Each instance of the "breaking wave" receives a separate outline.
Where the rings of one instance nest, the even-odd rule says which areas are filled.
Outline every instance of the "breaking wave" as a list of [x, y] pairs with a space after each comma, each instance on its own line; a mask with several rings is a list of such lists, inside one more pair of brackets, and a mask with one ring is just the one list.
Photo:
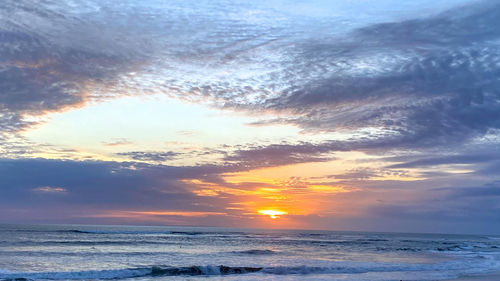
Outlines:
[[212, 234], [211, 232], [207, 232], [185, 231], [146, 231], [136, 230], [126, 231], [116, 230], [118, 231], [110, 230], [80, 230], [76, 229], [54, 230], [26, 230], [14, 230], [17, 232], [30, 232], [39, 233], [37, 232], [44, 233], [62, 233], [85, 234], [141, 234], [155, 234], [188, 235], [197, 235]]
[[275, 254], [276, 252], [272, 250], [266, 249], [265, 250], [259, 249], [250, 249], [252, 250], [234, 251], [231, 253], [238, 254], [255, 255], [266, 255]]
[[[390, 265], [378, 264], [352, 267], [343, 265], [328, 267], [300, 266], [249, 267], [251, 266], [227, 266], [223, 265], [215, 266], [195, 266], [181, 267], [159, 266], [111, 270], [80, 271], [68, 272], [18, 272], [0, 271], [0, 280], [5, 281], [34, 280], [71, 280], [94, 279], [121, 279], [137, 277], [185, 276], [209, 276], [243, 274], [256, 274], [287, 275], [328, 274], [355, 274], [371, 272], [385, 272], [408, 271], [433, 270], [438, 270], [440, 267], [414, 264], [399, 265], [395, 264]], [[448, 269], [459, 269], [461, 265], [457, 265], [452, 266], [448, 265]]]
[[260, 271], [264, 268], [260, 267], [233, 267], [221, 265], [219, 266], [201, 266], [179, 267], [163, 267], [157, 266], [141, 268], [135, 268], [112, 270], [79, 271], [69, 272], [29, 272], [19, 273], [4, 271], [0, 271], [0, 280], [5, 281], [34, 280], [36, 279], [53, 280], [71, 280], [94, 279], [120, 279], [138, 277], [173, 276], [202, 276], [239, 274], [252, 273]]

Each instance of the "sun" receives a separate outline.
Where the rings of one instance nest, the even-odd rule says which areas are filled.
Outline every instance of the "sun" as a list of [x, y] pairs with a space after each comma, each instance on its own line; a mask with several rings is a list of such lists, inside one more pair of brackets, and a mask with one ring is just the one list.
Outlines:
[[272, 219], [276, 219], [280, 218], [281, 215], [286, 215], [287, 213], [287, 212], [276, 210], [259, 210], [258, 213], [263, 215], [267, 215]]

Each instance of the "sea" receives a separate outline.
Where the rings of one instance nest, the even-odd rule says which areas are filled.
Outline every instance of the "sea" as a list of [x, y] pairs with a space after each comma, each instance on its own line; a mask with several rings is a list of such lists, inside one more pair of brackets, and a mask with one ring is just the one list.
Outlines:
[[65, 225], [0, 225], [0, 280], [128, 280], [132, 281], [145, 280], [355, 280], [359, 281], [442, 280], [477, 274], [500, 272], [500, 236], [357, 232], [244, 229], [205, 227], [170, 227]]

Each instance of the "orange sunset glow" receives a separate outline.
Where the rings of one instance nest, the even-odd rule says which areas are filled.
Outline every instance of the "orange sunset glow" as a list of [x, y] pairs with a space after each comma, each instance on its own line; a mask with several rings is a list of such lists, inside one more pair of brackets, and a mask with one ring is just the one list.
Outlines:
[[0, 220], [30, 222], [128, 224], [197, 225], [231, 227], [387, 230], [407, 231], [409, 227], [424, 231], [470, 230], [479, 221], [491, 221], [481, 227], [494, 229], [498, 228], [497, 203], [486, 195], [496, 195], [500, 179], [500, 116], [498, 29], [497, 3], [493, 0], [351, 1], [194, 1], [120, 1], [120, 5], [98, 0], [54, 1], [0, 0]]
[[0, 280], [232, 280], [273, 280], [288, 281], [321, 280], [367, 281], [422, 280], [449, 281], [469, 280], [500, 269], [500, 0], [83, 0], [0, 0]]
[[260, 214], [269, 216], [269, 218], [274, 219], [278, 219], [281, 217], [279, 216], [286, 215], [287, 213], [287, 212], [275, 210], [259, 210], [258, 213]]

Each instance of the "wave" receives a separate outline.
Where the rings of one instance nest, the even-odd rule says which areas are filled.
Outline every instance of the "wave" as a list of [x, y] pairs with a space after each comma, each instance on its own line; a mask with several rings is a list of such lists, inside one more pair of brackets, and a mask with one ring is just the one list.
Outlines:
[[435, 249], [434, 250], [434, 251], [443, 252], [458, 252], [462, 251], [481, 250], [496, 249], [499, 247], [496, 245], [490, 245], [482, 243], [475, 243], [471, 244], [465, 244], [457, 245], [457, 244], [446, 247], [439, 247]]
[[73, 229], [65, 230], [44, 230], [24, 229], [21, 229], [17, 230], [13, 230], [14, 232], [33, 233], [64, 233], [85, 234], [139, 234], [143, 232], [133, 231], [102, 231], [82, 230]]
[[223, 275], [241, 274], [258, 272], [262, 270], [262, 267], [233, 267], [221, 265], [219, 266], [201, 266], [179, 267], [163, 267], [157, 266], [141, 268], [136, 268], [113, 270], [78, 271], [72, 272], [34, 272], [16, 273], [8, 272], [2, 273], [0, 270], [0, 280], [5, 281], [36, 280], [34, 279], [55, 280], [71, 280], [94, 279], [123, 279], [137, 277], [178, 276], [200, 276]]
[[22, 229], [24, 230], [15, 230], [15, 232], [39, 233], [61, 233], [84, 234], [118, 234], [116, 235], [125, 234], [172, 234], [176, 233], [178, 234], [183, 232], [161, 231], [136, 231], [132, 230], [128, 231], [118, 230], [108, 230], [110, 231], [102, 230], [80, 230], [76, 229], [60, 230], [32, 230], [28, 229], [26, 230]]
[[264, 255], [275, 254], [276, 252], [272, 250], [266, 249], [265, 250], [259, 249], [251, 249], [251, 250], [233, 251], [230, 253], [239, 254], [257, 255]]
[[219, 266], [202, 266], [180, 267], [163, 268], [161, 267], [153, 267], [151, 275], [156, 276], [167, 276], [190, 275], [222, 275], [237, 274], [252, 273], [260, 271], [264, 268], [260, 267], [233, 267], [221, 265]]
[[[137, 277], [185, 276], [208, 276], [221, 275], [250, 274], [291, 275], [326, 274], [355, 274], [371, 272], [421, 271], [422, 270], [439, 270], [434, 266], [428, 266], [413, 264], [402, 265], [400, 264], [385, 265], [381, 264], [373, 264], [362, 266], [341, 266], [325, 267], [303, 266], [285, 266], [263, 267], [237, 266], [227, 266], [223, 265], [215, 266], [195, 266], [181, 267], [159, 266], [113, 270], [80, 271], [72, 272], [36, 272], [14, 273], [12, 272], [0, 273], [0, 280], [6, 281], [27, 280], [41, 279], [48, 280], [71, 280], [94, 279], [123, 279]], [[457, 264], [456, 269], [461, 268]]]
[[79, 233], [88, 234], [95, 233], [91, 231], [75, 230], [61, 230], [56, 232], [65, 233]]
[[338, 245], [368, 245], [375, 244], [369, 241], [359, 241], [339, 240], [333, 241], [329, 240], [303, 240], [303, 242], [308, 242], [312, 244], [319, 244]]
[[[28, 241], [6, 242], [9, 246], [57, 246], [61, 245], [68, 246], [87, 246], [110, 245], [116, 245], [114, 246], [123, 245], [174, 245], [178, 243], [166, 241], [153, 241], [149, 240], [143, 241], [129, 241], [107, 240], [85, 241], [66, 241], [62, 240], [44, 241], [41, 242], [29, 240]], [[3, 242], [0, 242], [1, 245]]]
[[88, 231], [72, 229], [66, 230], [53, 230], [35, 229], [18, 229], [16, 230], [11, 230], [14, 232], [33, 233], [96, 233], [97, 231], [96, 232], [92, 231]]
[[199, 235], [208, 234], [210, 233], [204, 232], [196, 232], [180, 231], [174, 231], [170, 232], [170, 234], [185, 235]]
[[361, 241], [376, 242], [386, 242], [391, 241], [387, 239], [375, 238], [369, 238], [367, 239], [358, 239], [355, 241]]
[[84, 271], [64, 272], [32, 272], [12, 273], [8, 273], [4, 274], [0, 273], [0, 280], [7, 281], [30, 280], [40, 279], [51, 280], [71, 280], [94, 279], [119, 279], [126, 278], [139, 277], [151, 275], [152, 269], [150, 268], [137, 268], [133, 269], [107, 270]]
[[172, 232], [170, 231], [103, 231], [83, 230], [60, 230], [55, 232], [64, 233], [68, 233], [87, 234], [137, 234], [172, 234]]
[[90, 234], [164, 234], [169, 235], [167, 234], [180, 235], [198, 235], [213, 234], [209, 232], [205, 232], [183, 231], [105, 231], [81, 230], [73, 229], [71, 230], [60, 230], [54, 231], [52, 232], [65, 233]]

